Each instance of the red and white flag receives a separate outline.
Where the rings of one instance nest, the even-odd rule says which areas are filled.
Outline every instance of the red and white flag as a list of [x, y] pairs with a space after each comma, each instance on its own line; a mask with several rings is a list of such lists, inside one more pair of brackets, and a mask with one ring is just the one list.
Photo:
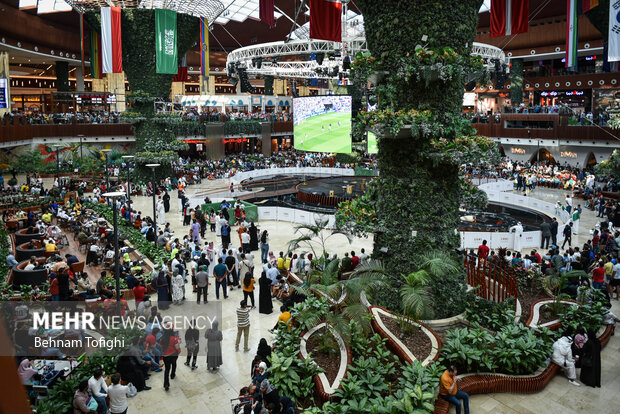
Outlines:
[[310, 38], [339, 42], [342, 42], [342, 5], [339, 1], [325, 0], [310, 0]]
[[122, 73], [122, 54], [121, 31], [121, 7], [101, 7], [101, 41], [102, 73]]
[[491, 37], [497, 37], [513, 35], [520, 33], [528, 32], [529, 0], [492, 0], [490, 13], [491, 17]]

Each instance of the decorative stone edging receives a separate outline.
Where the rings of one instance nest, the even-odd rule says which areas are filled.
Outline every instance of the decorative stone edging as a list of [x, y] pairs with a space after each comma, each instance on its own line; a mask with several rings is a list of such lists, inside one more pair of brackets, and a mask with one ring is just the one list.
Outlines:
[[[556, 374], [560, 371], [560, 367], [554, 363], [550, 363], [542, 372], [538, 374], [521, 376], [489, 373], [469, 374], [457, 376], [458, 389], [466, 392], [471, 395], [501, 392], [509, 392], [523, 394], [541, 392]], [[450, 408], [450, 404], [444, 400], [438, 397], [435, 403], [434, 414], [448, 414]], [[599, 338], [603, 349], [609, 341], [614, 329], [614, 325], [607, 325]]]
[[344, 341], [340, 334], [330, 325], [325, 322], [322, 322], [302, 335], [302, 339], [300, 343], [300, 355], [302, 359], [306, 360], [309, 355], [306, 345], [306, 341], [317, 331], [327, 325], [330, 332], [335, 338], [340, 350], [340, 364], [338, 373], [332, 384], [330, 384], [325, 374], [321, 373], [314, 376], [314, 380], [320, 399], [325, 402], [332, 398], [333, 393], [341, 386], [341, 381], [346, 377], [348, 370], [348, 366], [352, 364], [352, 356], [350, 348]]
[[[324, 293], [314, 289], [310, 288], [311, 291], [316, 295], [324, 298], [332, 305], [339, 306], [344, 303], [347, 296], [347, 292], [345, 291], [341, 294], [340, 298], [336, 301]], [[296, 285], [301, 285], [304, 283], [297, 275], [292, 272], [288, 271], [287, 276], [288, 281]]]
[[[407, 362], [413, 362], [418, 360], [402, 341], [386, 327], [381, 318], [385, 316], [396, 320], [399, 316], [381, 307], [372, 305], [368, 308], [373, 316], [372, 324], [375, 331], [383, 338], [388, 340], [387, 344], [390, 349], [399, 356], [400, 359]], [[419, 326], [424, 333], [428, 336], [431, 341], [432, 350], [428, 356], [422, 361], [422, 365], [426, 365], [433, 361], [435, 361], [439, 358], [441, 346], [441, 341], [434, 331], [422, 323], [410, 322], [414, 325]]]
[[[554, 303], [555, 299], [544, 298], [536, 301], [530, 305], [530, 314], [528, 319], [525, 324], [528, 327], [533, 328], [537, 328], [544, 327], [552, 330], [556, 330], [560, 328], [561, 324], [559, 319], [553, 320], [539, 325], [537, 322], [540, 318], [540, 310], [543, 305]], [[567, 299], [563, 299], [560, 303], [567, 304], [573, 306], [579, 306], [579, 303], [573, 300]]]

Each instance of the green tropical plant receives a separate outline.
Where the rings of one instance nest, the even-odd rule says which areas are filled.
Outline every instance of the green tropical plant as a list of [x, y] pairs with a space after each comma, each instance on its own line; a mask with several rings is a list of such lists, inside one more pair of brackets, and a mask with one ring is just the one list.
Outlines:
[[[404, 322], [419, 321], [422, 319], [431, 319], [433, 315], [431, 304], [431, 298], [427, 284], [430, 277], [426, 270], [420, 270], [405, 276], [406, 275], [402, 275], [404, 282], [400, 289], [400, 294], [403, 305], [403, 310]], [[401, 323], [401, 331], [405, 325]]]
[[[345, 236], [349, 244], [352, 242], [352, 236], [345, 232], [335, 229], [328, 229], [328, 218], [325, 216], [315, 216], [314, 220], [314, 224], [299, 224], [294, 227], [294, 234], [300, 234], [295, 238], [291, 239], [288, 244], [288, 252], [302, 248], [306, 251], [312, 252], [314, 258], [318, 258], [327, 257], [327, 251], [326, 244], [328, 240], [335, 236], [340, 235]], [[317, 249], [321, 250], [317, 255]]]

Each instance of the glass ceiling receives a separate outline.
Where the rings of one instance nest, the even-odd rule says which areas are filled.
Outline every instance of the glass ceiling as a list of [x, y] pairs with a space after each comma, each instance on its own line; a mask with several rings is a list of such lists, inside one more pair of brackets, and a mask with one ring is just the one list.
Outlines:
[[[168, 9], [200, 17], [206, 17], [212, 23], [224, 25], [231, 21], [242, 22], [249, 18], [259, 20], [259, 0], [37, 0], [19, 0], [20, 9], [38, 8], [38, 13], [49, 13], [70, 11], [72, 7], [80, 12], [108, 6], [129, 7], [147, 8], [151, 9], [158, 8]], [[349, 36], [361, 35], [363, 31], [363, 19], [349, 9], [347, 16], [348, 25], [351, 29]], [[294, 38], [308, 38], [308, 23], [295, 31]], [[480, 9], [480, 13], [489, 11], [491, 0], [485, 0]], [[284, 16], [276, 10], [275, 17], [277, 19]], [[291, 20], [295, 16], [290, 16]]]

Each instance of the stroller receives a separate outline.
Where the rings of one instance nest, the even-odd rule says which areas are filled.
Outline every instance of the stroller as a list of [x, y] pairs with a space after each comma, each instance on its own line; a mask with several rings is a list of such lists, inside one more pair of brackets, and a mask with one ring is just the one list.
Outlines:
[[254, 402], [252, 397], [242, 396], [237, 398], [229, 400], [231, 401], [232, 414], [244, 414], [246, 411], [246, 407], [248, 407], [247, 412], [249, 413], [251, 412], [251, 408]]

